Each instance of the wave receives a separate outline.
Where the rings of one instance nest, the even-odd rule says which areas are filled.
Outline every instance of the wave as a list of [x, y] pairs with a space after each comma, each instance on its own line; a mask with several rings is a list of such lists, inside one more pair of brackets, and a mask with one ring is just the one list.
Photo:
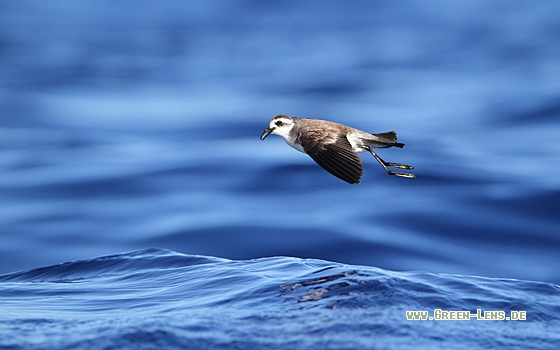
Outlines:
[[[133, 252], [77, 261], [0, 276], [0, 309], [3, 316], [0, 322], [0, 348], [135, 348], [163, 347], [168, 348], [265, 348], [348, 349], [421, 347], [484, 348], [552, 348], [560, 339], [560, 287], [549, 283], [418, 272], [395, 272], [372, 267], [341, 264], [322, 260], [276, 257], [247, 260], [235, 260], [183, 254], [161, 249], [147, 249]], [[468, 320], [408, 320], [412, 310], [419, 316], [426, 310], [431, 318], [454, 317], [449, 311], [462, 311], [474, 315]], [[504, 320], [512, 314], [526, 320]], [[495, 319], [482, 321], [481, 316]]]

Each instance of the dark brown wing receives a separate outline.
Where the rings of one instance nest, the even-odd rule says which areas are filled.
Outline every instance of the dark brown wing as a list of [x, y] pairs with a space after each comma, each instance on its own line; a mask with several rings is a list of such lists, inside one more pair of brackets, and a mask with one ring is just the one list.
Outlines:
[[340, 136], [334, 143], [324, 144], [307, 140], [300, 140], [302, 146], [305, 152], [319, 165], [324, 169], [333, 175], [349, 183], [354, 184], [358, 184], [363, 173], [362, 165], [358, 154], [352, 150], [352, 147], [345, 136]]

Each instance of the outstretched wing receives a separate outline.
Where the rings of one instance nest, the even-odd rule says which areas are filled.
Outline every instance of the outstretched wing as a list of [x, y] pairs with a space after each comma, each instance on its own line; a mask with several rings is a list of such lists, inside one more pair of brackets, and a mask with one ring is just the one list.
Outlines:
[[324, 139], [313, 137], [308, 137], [303, 140], [300, 136], [299, 141], [306, 153], [319, 165], [324, 169], [333, 175], [349, 183], [354, 184], [358, 184], [363, 173], [361, 161], [357, 153], [353, 151], [352, 147], [346, 137], [340, 135], [330, 143], [323, 143]]

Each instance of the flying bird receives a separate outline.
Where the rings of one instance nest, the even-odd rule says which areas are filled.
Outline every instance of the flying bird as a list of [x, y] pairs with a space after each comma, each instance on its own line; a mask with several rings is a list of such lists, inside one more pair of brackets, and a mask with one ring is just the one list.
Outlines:
[[397, 142], [397, 134], [393, 131], [373, 134], [341, 124], [330, 121], [290, 116], [279, 114], [271, 118], [269, 125], [259, 139], [264, 140], [268, 135], [273, 134], [281, 136], [290, 147], [307, 154], [321, 167], [333, 175], [351, 184], [359, 184], [363, 171], [361, 160], [357, 153], [367, 151], [371, 153], [388, 174], [408, 178], [416, 178], [416, 174], [393, 171], [388, 167], [412, 170], [412, 166], [403, 164], [383, 161], [372, 149], [395, 147], [402, 148], [405, 144]]

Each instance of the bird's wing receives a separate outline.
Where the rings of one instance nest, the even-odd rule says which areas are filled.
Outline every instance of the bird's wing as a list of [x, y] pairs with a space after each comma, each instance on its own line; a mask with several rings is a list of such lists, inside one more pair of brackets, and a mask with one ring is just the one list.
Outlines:
[[361, 161], [357, 153], [353, 151], [352, 147], [346, 137], [342, 135], [332, 141], [335, 142], [323, 144], [324, 139], [319, 138], [315, 137], [299, 138], [299, 141], [306, 153], [319, 165], [324, 169], [333, 175], [351, 184], [358, 184], [363, 173]]

